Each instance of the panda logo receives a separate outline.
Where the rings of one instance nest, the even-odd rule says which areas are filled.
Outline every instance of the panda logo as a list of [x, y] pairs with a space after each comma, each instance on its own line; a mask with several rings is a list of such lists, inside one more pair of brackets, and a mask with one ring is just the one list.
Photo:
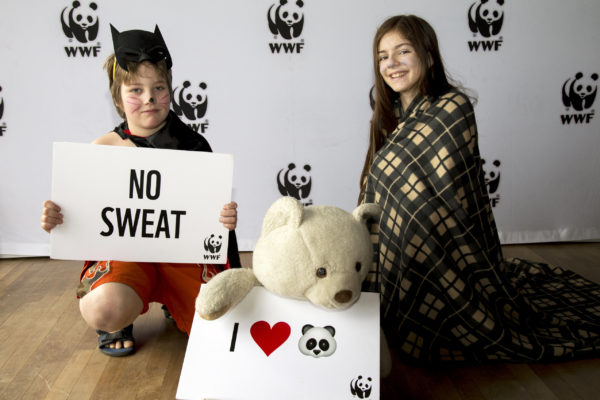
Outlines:
[[277, 176], [277, 182], [280, 193], [284, 196], [290, 196], [300, 200], [305, 199], [309, 196], [311, 188], [312, 180], [309, 174], [311, 170], [310, 165], [304, 165], [304, 167], [296, 169], [296, 165], [294, 163], [290, 163], [288, 167], [280, 170]]
[[350, 385], [350, 389], [353, 396], [362, 399], [366, 399], [370, 396], [372, 388], [372, 381], [371, 377], [364, 378], [360, 375], [351, 381]]
[[469, 26], [472, 32], [475, 33], [479, 32], [484, 37], [489, 37], [493, 35], [497, 35], [500, 31], [503, 23], [504, 13], [502, 7], [504, 4], [504, 0], [480, 0], [479, 2], [473, 3], [469, 9], [468, 16]]
[[175, 88], [173, 95], [174, 99], [173, 104], [174, 111], [180, 116], [184, 115], [189, 120], [194, 120], [203, 118], [206, 113], [208, 101], [206, 92], [207, 84], [201, 81], [198, 85], [192, 85], [190, 81], [185, 80], [181, 88]]
[[280, 0], [279, 5], [273, 4], [269, 9], [267, 17], [270, 31], [275, 35], [280, 34], [283, 38], [288, 39], [296, 38], [300, 36], [303, 28], [304, 18], [302, 8], [304, 4], [302, 0], [291, 1], [285, 0]]
[[593, 73], [589, 78], [584, 78], [583, 72], [578, 72], [573, 79], [571, 78], [567, 79], [563, 85], [562, 92], [563, 104], [567, 107], [572, 107], [578, 111], [583, 111], [584, 109], [588, 109], [592, 106], [596, 96], [598, 75], [597, 73]]
[[[495, 168], [489, 171], [485, 171], [485, 184], [487, 185], [489, 194], [494, 194], [498, 189], [500, 181], [500, 173], [499, 168], [502, 163], [498, 160], [494, 160], [492, 164]], [[483, 164], [485, 165], [486, 160], [482, 160]]]
[[331, 356], [336, 350], [337, 345], [334, 338], [335, 330], [333, 326], [317, 327], [309, 324], [303, 325], [302, 332], [303, 336], [299, 340], [298, 345], [300, 352], [305, 355], [317, 358]]
[[213, 234], [210, 235], [212, 236], [205, 238], [204, 245], [205, 250], [210, 252], [214, 254], [219, 252], [221, 248], [222, 242], [222, 237], [220, 234], [218, 237]]
[[64, 8], [61, 14], [61, 23], [64, 34], [70, 39], [74, 37], [81, 43], [86, 43], [95, 40], [98, 34], [99, 22], [98, 18], [95, 12], [98, 7], [96, 3], [92, 2], [86, 7], [82, 6], [80, 2], [76, 0], [71, 5]]

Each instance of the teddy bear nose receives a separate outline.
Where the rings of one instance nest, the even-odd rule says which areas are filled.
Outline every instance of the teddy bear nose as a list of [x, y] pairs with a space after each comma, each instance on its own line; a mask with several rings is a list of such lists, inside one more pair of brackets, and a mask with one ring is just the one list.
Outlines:
[[335, 300], [339, 303], [345, 303], [350, 301], [352, 297], [352, 291], [348, 290], [342, 290], [337, 293], [334, 297]]

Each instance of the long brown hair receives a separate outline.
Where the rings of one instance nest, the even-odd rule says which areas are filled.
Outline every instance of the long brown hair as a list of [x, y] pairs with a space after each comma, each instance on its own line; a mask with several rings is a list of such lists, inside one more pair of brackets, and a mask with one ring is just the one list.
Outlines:
[[376, 33], [373, 42], [373, 60], [375, 83], [370, 93], [371, 104], [373, 112], [370, 124], [369, 145], [360, 179], [360, 188], [359, 203], [363, 201], [367, 177], [376, 152], [382, 147], [388, 134], [392, 132], [398, 124], [396, 109], [399, 105], [399, 94], [393, 91], [384, 81], [379, 68], [379, 44], [383, 36], [391, 31], [396, 31], [402, 34], [412, 45], [422, 65], [428, 66], [420, 83], [420, 94], [438, 97], [454, 87], [448, 80], [440, 53], [436, 34], [431, 25], [422, 18], [412, 15], [400, 15], [389, 18], [381, 24]]

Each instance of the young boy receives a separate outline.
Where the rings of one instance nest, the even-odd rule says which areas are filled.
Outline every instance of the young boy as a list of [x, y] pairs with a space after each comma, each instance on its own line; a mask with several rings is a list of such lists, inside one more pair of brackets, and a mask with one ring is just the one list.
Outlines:
[[[220, 220], [230, 232], [228, 261], [223, 265], [119, 262], [114, 260], [85, 262], [77, 291], [81, 314], [89, 326], [97, 330], [99, 350], [110, 356], [122, 356], [135, 352], [132, 321], [147, 311], [150, 302], [158, 302], [164, 305], [179, 328], [189, 334], [194, 314], [194, 305], [200, 286], [223, 269], [240, 266], [234, 230], [237, 222], [237, 203], [231, 202], [222, 208]], [[152, 32], [137, 30], [119, 32], [111, 25], [115, 54], [109, 57], [104, 66], [108, 74], [110, 91], [116, 108], [124, 122], [110, 132], [96, 139], [93, 143], [105, 145], [161, 148], [202, 151], [211, 151], [209, 144], [203, 137], [189, 129], [170, 109], [172, 89], [171, 58], [158, 27]], [[44, 202], [41, 223], [42, 228], [48, 232], [64, 221], [60, 206], [48, 200]]]

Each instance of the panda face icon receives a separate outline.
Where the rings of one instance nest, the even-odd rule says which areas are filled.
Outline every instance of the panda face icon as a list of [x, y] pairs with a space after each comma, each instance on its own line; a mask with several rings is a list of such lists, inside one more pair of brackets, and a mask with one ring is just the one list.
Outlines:
[[222, 237], [221, 235], [217, 236], [213, 234], [210, 235], [212, 236], [205, 238], [204, 245], [205, 250], [206, 250], [212, 253], [217, 253], [220, 251], [222, 243]]
[[280, 193], [284, 196], [290, 196], [300, 200], [307, 198], [311, 190], [312, 180], [310, 175], [311, 167], [307, 164], [298, 169], [294, 163], [290, 163], [287, 168], [281, 169], [277, 175], [277, 182]]
[[336, 342], [333, 336], [335, 335], [335, 330], [332, 326], [318, 327], [314, 327], [313, 325], [307, 324], [302, 329], [303, 336], [300, 339], [298, 345], [300, 352], [305, 355], [315, 357], [315, 358], [331, 356], [336, 350], [337, 346]]
[[563, 103], [566, 107], [573, 107], [575, 110], [580, 111], [591, 108], [594, 102], [598, 88], [597, 83], [599, 76], [596, 72], [586, 77], [582, 72], [578, 72], [574, 78], [569, 78], [563, 85], [562, 93]]
[[289, 175], [289, 180], [291, 184], [297, 188], [300, 188], [308, 183], [310, 176], [307, 174], [303, 172], [306, 170], [304, 170], [299, 169]]
[[74, 8], [73, 13], [73, 21], [84, 30], [93, 25], [97, 22], [97, 16], [91, 13], [97, 9], [96, 3], [91, 3], [89, 8], [84, 7], [80, 7]]
[[350, 386], [351, 392], [354, 397], [358, 397], [360, 399], [366, 399], [370, 396], [373, 383], [371, 377], [364, 377], [360, 375], [358, 377], [352, 380]]
[[301, 9], [302, 3], [301, 1], [297, 2], [298, 4], [291, 3], [282, 1], [282, 5], [279, 7], [278, 11], [280, 19], [284, 22], [290, 27], [295, 24], [299, 22], [303, 15]]
[[499, 34], [503, 23], [504, 13], [502, 6], [504, 5], [504, 0], [479, 0], [472, 4], [468, 12], [468, 18], [469, 26], [472, 32], [475, 33], [479, 32], [484, 37], [488, 37]]
[[188, 104], [193, 107], [196, 107], [206, 101], [206, 91], [207, 85], [203, 82], [196, 86], [190, 85], [187, 80], [184, 84], [184, 88], [187, 88], [187, 90], [183, 91], [184, 95], [183, 97]]
[[173, 110], [180, 116], [185, 116], [188, 120], [192, 121], [203, 118], [206, 113], [208, 104], [207, 85], [204, 81], [197, 84], [192, 84], [190, 81], [186, 80], [181, 87], [175, 87], [173, 94]]
[[596, 89], [596, 88], [593, 84], [592, 86], [591, 80], [587, 82], [581, 82], [583, 81], [578, 82], [574, 87], [573, 91], [575, 95], [579, 96], [579, 98], [583, 99], [592, 94]]
[[83, 4], [76, 0], [71, 3], [72, 4], [64, 8], [61, 14], [61, 23], [63, 31], [68, 38], [74, 38], [80, 42], [85, 43], [96, 39], [99, 27], [99, 22], [97, 14], [98, 7], [96, 3], [92, 2], [86, 5]]
[[304, 22], [304, 14], [302, 9], [304, 5], [303, 0], [280, 0], [278, 4], [276, 3], [271, 6], [267, 14], [269, 28], [274, 35], [280, 35], [287, 40], [299, 37], [302, 31]]
[[503, 12], [500, 7], [503, 3], [503, 1], [482, 1], [482, 4], [479, 10], [479, 16], [487, 22], [485, 23], [491, 24], [499, 20], [503, 16]]

